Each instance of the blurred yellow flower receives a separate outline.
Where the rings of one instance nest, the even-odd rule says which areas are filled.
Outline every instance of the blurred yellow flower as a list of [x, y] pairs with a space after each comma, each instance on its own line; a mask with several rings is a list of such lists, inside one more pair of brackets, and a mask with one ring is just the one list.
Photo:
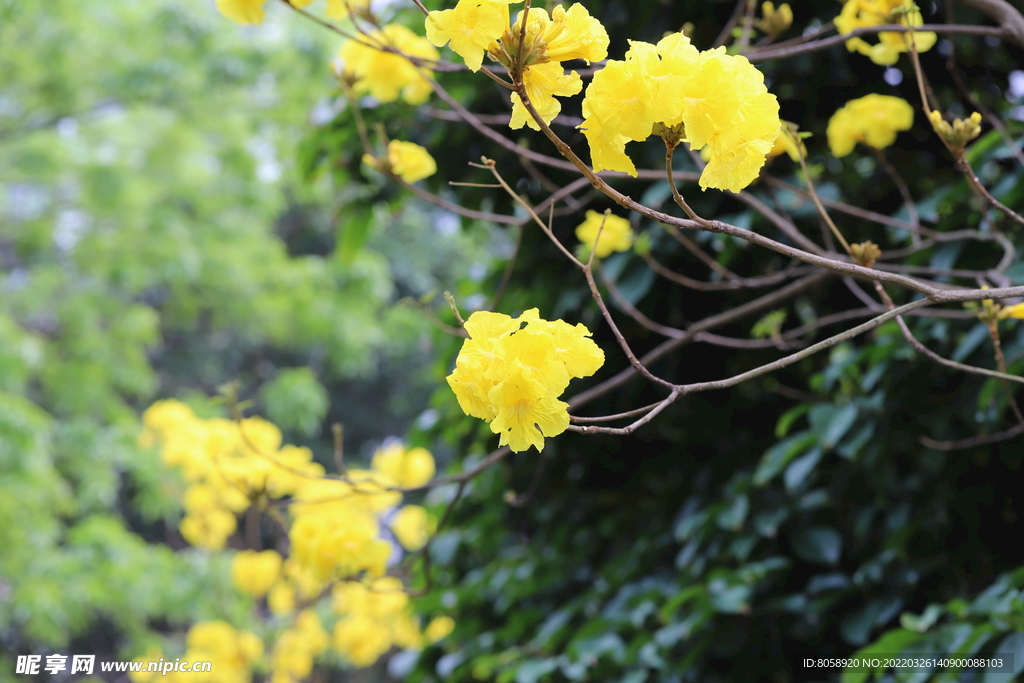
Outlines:
[[416, 505], [406, 505], [399, 509], [391, 519], [390, 526], [398, 542], [406, 549], [412, 551], [418, 550], [425, 545], [431, 532], [431, 520], [428, 513], [423, 507]]
[[249, 631], [237, 630], [222, 620], [197, 623], [190, 628], [186, 637], [187, 650], [184, 659], [191, 661], [211, 661], [211, 674], [216, 676], [217, 683], [250, 683], [252, 676], [252, 669], [263, 654], [263, 641], [255, 634]]
[[343, 62], [342, 76], [352, 82], [356, 94], [368, 93], [382, 103], [392, 102], [400, 98], [412, 105], [424, 103], [432, 91], [430, 80], [433, 75], [430, 69], [413, 64], [405, 55], [432, 61], [439, 59], [439, 52], [426, 40], [400, 24], [390, 24], [379, 30], [371, 31], [357, 40], [350, 40], [344, 43], [338, 54]]
[[627, 251], [631, 248], [633, 240], [633, 233], [628, 220], [613, 214], [606, 214], [591, 210], [587, 210], [585, 221], [576, 228], [575, 235], [587, 252], [594, 246], [594, 255], [598, 258], [604, 258], [615, 252]]
[[399, 442], [391, 441], [375, 451], [371, 461], [371, 468], [387, 476], [400, 488], [414, 488], [424, 485], [434, 476], [436, 469], [434, 460], [430, 452], [423, 448], [419, 447], [407, 449]]
[[293, 625], [280, 634], [276, 640], [271, 658], [272, 679], [280, 683], [297, 682], [306, 679], [312, 671], [314, 659], [324, 652], [329, 644], [329, 636], [322, 626], [319, 618], [313, 610], [307, 608], [298, 615]]
[[280, 554], [273, 550], [259, 552], [244, 550], [236, 554], [232, 561], [231, 574], [233, 582], [242, 592], [258, 598], [263, 597], [280, 578], [283, 560]]
[[[846, 0], [840, 14], [834, 21], [840, 34], [847, 34], [858, 28], [895, 24], [910, 27], [923, 25], [922, 17], [909, 0]], [[897, 61], [901, 53], [910, 50], [911, 39], [908, 32], [889, 32], [878, 33], [879, 42], [873, 45], [858, 37], [852, 37], [846, 41], [846, 46], [849, 51], [856, 51], [880, 65], [891, 65]], [[913, 32], [914, 45], [919, 53], [927, 51], [936, 43], [937, 37], [934, 32]]]
[[268, 607], [272, 613], [279, 616], [289, 614], [294, 611], [296, 604], [296, 592], [294, 587], [289, 581], [280, 581], [271, 588], [267, 596], [267, 601]]
[[[266, 16], [263, 7], [265, 0], [216, 0], [216, 8], [220, 13], [238, 23], [245, 24], [261, 24]], [[299, 8], [303, 8], [311, 4], [314, 0], [289, 0], [291, 4]], [[338, 0], [329, 0], [329, 2], [338, 2]]]
[[333, 592], [333, 611], [340, 617], [334, 628], [332, 643], [353, 665], [363, 667], [371, 665], [393, 646], [419, 648], [423, 643], [417, 620], [412, 614], [408, 596], [405, 592], [400, 581], [393, 577], [383, 577], [368, 583], [350, 582], [336, 585]]
[[801, 157], [806, 158], [807, 154], [802, 140], [797, 135], [795, 124], [784, 121], [782, 121], [778, 137], [773, 147], [767, 154], [767, 158], [770, 159], [785, 153], [795, 162], [799, 162]]
[[387, 154], [388, 163], [392, 172], [408, 183], [413, 183], [433, 175], [437, 169], [436, 162], [426, 149], [414, 143], [393, 140], [388, 143]]
[[901, 98], [876, 94], [871, 94], [849, 102], [830, 118], [827, 129], [827, 137], [830, 148], [835, 157], [847, 156], [858, 142], [878, 149], [882, 149], [894, 143], [899, 131], [909, 130], [912, 126], [914, 113], [911, 105]]
[[450, 617], [446, 616], [440, 616], [433, 619], [424, 630], [424, 638], [429, 643], [434, 643], [448, 636], [454, 630], [455, 624], [454, 620]]
[[[343, 20], [353, 13], [360, 13], [370, 8], [371, 0], [327, 0], [326, 17], [336, 19]], [[313, 0], [303, 0], [303, 4], [308, 4]], [[298, 3], [292, 3], [302, 6]]]
[[762, 4], [762, 18], [755, 23], [756, 27], [773, 38], [787, 29], [792, 24], [793, 18], [792, 10], [788, 3], [784, 3], [777, 8], [772, 1], [767, 1]]
[[1024, 303], [1019, 303], [1014, 305], [1002, 307], [998, 314], [1000, 319], [1012, 318], [1019, 319], [1024, 319]]

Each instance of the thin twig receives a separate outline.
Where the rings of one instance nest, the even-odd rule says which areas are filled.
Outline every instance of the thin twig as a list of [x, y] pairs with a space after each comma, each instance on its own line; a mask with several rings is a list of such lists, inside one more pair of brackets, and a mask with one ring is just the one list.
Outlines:
[[1024, 426], [1018, 424], [1008, 429], [988, 435], [981, 435], [957, 440], [939, 441], [923, 435], [918, 437], [919, 442], [924, 446], [938, 450], [960, 450], [1004, 441], [1024, 433]]

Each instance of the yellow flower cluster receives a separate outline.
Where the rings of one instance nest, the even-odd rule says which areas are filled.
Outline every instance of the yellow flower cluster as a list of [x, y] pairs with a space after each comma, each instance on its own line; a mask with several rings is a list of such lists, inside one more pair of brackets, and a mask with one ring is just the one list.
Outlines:
[[242, 592], [257, 598], [265, 596], [274, 584], [278, 582], [281, 576], [283, 560], [280, 554], [272, 550], [258, 552], [246, 550], [238, 553], [234, 558], [232, 563], [231, 574], [233, 582]]
[[[910, 0], [846, 0], [839, 16], [835, 18], [834, 22], [840, 34], [848, 34], [858, 28], [885, 25], [919, 26], [923, 24], [921, 13], [915, 8]], [[846, 41], [847, 49], [869, 57], [875, 63], [881, 65], [891, 65], [897, 61], [901, 53], [909, 51], [911, 38], [909, 33], [888, 31], [878, 33], [879, 42], [873, 45], [858, 37], [852, 37]], [[917, 52], [925, 52], [933, 47], [937, 39], [936, 34], [931, 32], [913, 32], [913, 39]]]
[[627, 219], [611, 214], [606, 215], [589, 209], [586, 214], [586, 220], [576, 228], [575, 234], [587, 254], [593, 246], [595, 258], [604, 258], [615, 252], [627, 251], [631, 248], [633, 239], [633, 232]]
[[[133, 683], [157, 683], [157, 681], [171, 683], [250, 683], [252, 679], [252, 670], [263, 654], [264, 647], [262, 639], [252, 632], [236, 629], [224, 621], [216, 620], [196, 623], [189, 630], [186, 637], [186, 651], [180, 659], [191, 663], [207, 661], [211, 663], [210, 672], [157, 672], [141, 671], [128, 674]], [[153, 649], [134, 661], [142, 662], [144, 670], [149, 661], [157, 661], [165, 656], [159, 650]]]
[[594, 75], [583, 102], [584, 121], [581, 126], [589, 142], [594, 170], [617, 170], [636, 176], [635, 166], [625, 152], [626, 142], [644, 140], [656, 130], [671, 147], [685, 140], [695, 151], [709, 145], [710, 159], [699, 180], [701, 188], [713, 187], [737, 192], [756, 178], [779, 134], [778, 101], [766, 89], [762, 75], [745, 57], [728, 55], [723, 48], [699, 52], [682, 33], [665, 36], [657, 45], [632, 40], [624, 61], [610, 60]]
[[383, 577], [370, 582], [346, 582], [338, 584], [333, 590], [333, 612], [340, 617], [333, 630], [333, 646], [355, 666], [364, 667], [373, 663], [393, 646], [417, 649], [423, 646], [424, 640], [418, 621], [412, 613], [408, 595], [397, 578]]
[[899, 131], [909, 130], [913, 122], [913, 107], [901, 98], [876, 94], [870, 94], [861, 98], [848, 102], [830, 118], [826, 132], [829, 145], [834, 156], [841, 157], [848, 155], [859, 142], [878, 149], [882, 149], [894, 143]]
[[388, 24], [381, 29], [369, 32], [357, 40], [350, 40], [344, 43], [340, 50], [339, 55], [344, 64], [340, 77], [350, 84], [356, 94], [368, 93], [382, 103], [392, 102], [401, 97], [405, 102], [415, 105], [423, 103], [432, 91], [430, 80], [434, 76], [429, 68], [415, 65], [403, 55], [427, 60], [436, 61], [439, 57], [438, 51], [425, 39], [404, 26], [397, 24]]
[[278, 636], [271, 655], [271, 671], [270, 683], [297, 683], [306, 679], [312, 671], [315, 659], [328, 649], [329, 635], [323, 628], [317, 614], [309, 608], [299, 613], [292, 625]]
[[143, 445], [161, 445], [161, 459], [169, 466], [180, 468], [188, 485], [183, 497], [185, 513], [180, 525], [182, 536], [192, 545], [214, 551], [223, 548], [226, 540], [236, 530], [236, 515], [262, 497], [276, 498], [298, 495], [304, 486], [324, 475], [324, 468], [313, 461], [310, 449], [281, 444], [282, 436], [276, 426], [259, 418], [246, 418], [239, 424], [227, 419], [199, 420], [188, 406], [177, 401], [170, 400], [154, 403], [143, 415], [144, 431], [140, 438]]
[[465, 413], [489, 422], [491, 431], [500, 435], [500, 445], [507, 445], [516, 453], [534, 446], [539, 452], [544, 448], [544, 438], [562, 433], [569, 426], [568, 405], [558, 399], [572, 378], [592, 375], [604, 362], [604, 353], [590, 338], [590, 331], [582, 324], [570, 325], [561, 320], [547, 321], [539, 318], [538, 309], [529, 309], [517, 318], [498, 313], [480, 311], [473, 313], [464, 324], [469, 337], [464, 343], [456, 361], [456, 368], [447, 379]]
[[[531, 102], [547, 124], [561, 111], [561, 104], [554, 98], [576, 95], [582, 88], [582, 81], [575, 71], [566, 74], [561, 62], [576, 59], [592, 62], [606, 59], [609, 40], [605, 27], [580, 4], [572, 4], [567, 11], [559, 4], [550, 14], [542, 8], [531, 8], [528, 13], [522, 12], [510, 29], [508, 5], [514, 0], [460, 0], [454, 9], [430, 12], [426, 20], [426, 38], [439, 47], [448, 44], [474, 72], [480, 69], [485, 51], [494, 60], [513, 70], [521, 69], [523, 84]], [[513, 108], [510, 128], [517, 129], [526, 124], [538, 131], [540, 126], [530, 115], [517, 94], [511, 94]], [[525, 22], [525, 38], [520, 42]]]
[[426, 149], [414, 143], [393, 140], [388, 143], [386, 159], [379, 159], [367, 154], [363, 156], [363, 163], [378, 170], [390, 172], [398, 176], [407, 183], [413, 183], [433, 175], [437, 169], [435, 161]]
[[[219, 12], [229, 18], [241, 24], [261, 24], [265, 18], [264, 5], [266, 0], [216, 0], [216, 6]], [[326, 17], [341, 20], [348, 17], [350, 13], [365, 11], [369, 6], [371, 0], [327, 0]], [[315, 0], [289, 0], [290, 4], [301, 9], [311, 4]]]
[[[407, 448], [392, 440], [374, 453], [369, 470], [350, 469], [344, 479], [327, 478], [308, 450], [281, 445], [281, 434], [272, 424], [254, 417], [238, 423], [222, 419], [199, 419], [184, 403], [161, 400], [144, 413], [142, 445], [160, 446], [163, 462], [181, 469], [189, 486], [183, 497], [187, 513], [181, 524], [182, 535], [194, 545], [219, 551], [236, 528], [236, 513], [273, 499], [290, 498], [290, 556], [286, 559], [274, 550], [237, 552], [232, 560], [231, 578], [240, 591], [259, 599], [265, 597], [271, 613], [287, 619], [300, 607], [312, 605], [333, 588], [337, 621], [333, 637], [334, 647], [356, 666], [368, 666], [395, 644], [405, 647], [421, 647], [424, 639], [400, 580], [383, 576], [394, 548], [382, 532], [386, 520], [396, 540], [409, 550], [422, 548], [435, 526], [427, 510], [414, 504], [401, 507], [402, 489], [420, 488], [435, 476], [434, 457], [424, 448]], [[188, 634], [188, 658], [212, 661], [217, 682], [248, 683], [252, 663], [262, 655], [263, 642], [251, 633], [235, 631], [223, 621], [195, 625]], [[272, 683], [295, 683], [308, 677], [314, 661], [332, 641], [314, 612], [304, 608], [278, 637], [271, 656]]]

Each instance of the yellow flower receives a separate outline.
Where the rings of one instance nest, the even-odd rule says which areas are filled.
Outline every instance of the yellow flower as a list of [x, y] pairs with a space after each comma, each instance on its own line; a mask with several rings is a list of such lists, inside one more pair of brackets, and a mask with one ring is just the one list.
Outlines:
[[[370, 32], [360, 40], [349, 40], [342, 47], [339, 54], [344, 63], [343, 73], [354, 81], [354, 90], [358, 93], [368, 93], [384, 104], [401, 98], [409, 104], [422, 104], [433, 90], [429, 80], [433, 73], [425, 67], [418, 67], [403, 55], [429, 60], [437, 60], [440, 54], [429, 42], [402, 25], [390, 24], [379, 30]], [[380, 49], [376, 46], [391, 48], [401, 54]]]
[[[344, 20], [352, 13], [356, 13], [367, 10], [371, 4], [371, 0], [327, 0], [326, 16], [333, 19]], [[305, 0], [305, 4], [309, 4], [312, 0]], [[293, 2], [293, 4], [300, 4]]]
[[384, 573], [391, 550], [387, 542], [379, 538], [379, 527], [376, 519], [360, 511], [354, 506], [348, 506], [345, 517], [340, 518], [331, 513], [335, 508], [303, 513], [294, 521], [289, 534], [292, 545], [292, 556], [300, 564], [310, 568], [317, 579], [323, 581], [355, 575], [362, 571], [378, 576]]
[[387, 153], [388, 163], [392, 172], [408, 183], [413, 183], [433, 175], [437, 169], [436, 162], [426, 149], [414, 143], [393, 140], [388, 143]]
[[[216, 0], [216, 8], [220, 13], [238, 23], [245, 24], [261, 24], [266, 16], [263, 7], [265, 0]], [[299, 8], [304, 8], [314, 0], [289, 0], [291, 4]], [[329, 0], [330, 4], [339, 0]]]
[[795, 162], [799, 162], [801, 157], [806, 158], [807, 154], [803, 142], [797, 135], [795, 124], [783, 121], [779, 131], [779, 135], [773, 147], [768, 153], [767, 158], [770, 159], [785, 153]]
[[316, 613], [310, 609], [305, 609], [298, 615], [293, 626], [286, 630], [278, 637], [273, 650], [271, 665], [274, 676], [281, 680], [297, 681], [307, 678], [312, 671], [314, 658], [324, 652], [329, 644], [329, 635], [324, 630]]
[[258, 598], [264, 596], [279, 579], [281, 575], [282, 557], [276, 551], [270, 550], [259, 552], [245, 550], [236, 554], [232, 562], [231, 573], [234, 584], [243, 592]]
[[211, 661], [211, 672], [219, 683], [248, 683], [251, 679], [252, 668], [263, 654], [263, 641], [255, 634], [247, 631], [237, 630], [224, 621], [197, 622], [188, 632], [186, 639], [187, 650], [185, 659], [192, 661]]
[[596, 258], [604, 258], [615, 252], [628, 251], [632, 245], [633, 235], [629, 220], [613, 214], [606, 215], [589, 209], [586, 214], [586, 220], [576, 228], [575, 233], [577, 238], [588, 252], [596, 243], [595, 254]]
[[[567, 74], [558, 62], [549, 62], [532, 66], [524, 70], [523, 78], [528, 97], [543, 120], [548, 123], [556, 117], [561, 110], [561, 104], [555, 99], [556, 95], [562, 97], [576, 95], [582, 90], [582, 80], [575, 71]], [[529, 113], [517, 93], [511, 93], [513, 107], [512, 116], [509, 126], [513, 129], [520, 129], [525, 124], [535, 130], [540, 130], [540, 126]]]
[[[910, 27], [923, 25], [923, 20], [919, 11], [909, 9], [912, 3], [907, 0], [847, 0], [839, 16], [835, 17], [835, 24], [840, 34], [847, 34], [858, 28], [892, 24], [897, 24]], [[895, 63], [901, 53], [909, 50], [911, 38], [909, 33], [901, 32], [882, 32], [878, 34], [879, 42], [873, 45], [858, 37], [852, 37], [846, 41], [847, 49], [867, 56], [875, 63], [881, 65], [890, 65]], [[936, 34], [931, 32], [914, 32], [913, 37], [914, 44], [918, 52], [925, 52], [933, 47], [937, 39]]]
[[289, 614], [294, 611], [296, 603], [295, 587], [289, 581], [280, 581], [273, 586], [269, 591], [267, 598], [268, 607], [272, 613], [279, 616]]
[[792, 24], [793, 18], [792, 10], [789, 5], [785, 3], [781, 5], [776, 9], [773, 2], [767, 1], [762, 4], [762, 19], [754, 23], [756, 27], [773, 38], [787, 29]]
[[415, 505], [406, 505], [397, 511], [391, 521], [390, 526], [398, 542], [406, 549], [412, 551], [418, 550], [425, 545], [431, 532], [431, 521], [428, 513], [423, 507]]
[[999, 319], [1013, 318], [1018, 319], [1024, 319], [1024, 303], [1020, 303], [1014, 305], [1002, 307], [998, 314]]
[[196, 514], [186, 514], [182, 519], [179, 525], [179, 529], [184, 539], [194, 546], [211, 551], [218, 551], [224, 548], [227, 538], [235, 531], [237, 523], [235, 517], [232, 513], [218, 509]]
[[460, 0], [454, 9], [430, 12], [425, 23], [427, 39], [436, 46], [440, 47], [448, 43], [452, 50], [461, 56], [469, 68], [474, 72], [480, 70], [485, 50], [509, 29], [509, 12], [508, 5], [519, 0]]
[[605, 28], [596, 18], [592, 17], [583, 5], [575, 3], [567, 11], [560, 5], [556, 6], [552, 12], [550, 22], [544, 28], [539, 37], [545, 45], [542, 59], [551, 62], [558, 62], [581, 59], [587, 62], [600, 61], [606, 58], [609, 39]]
[[334, 587], [332, 610], [341, 618], [337, 621], [333, 634], [333, 646], [354, 665], [361, 667], [369, 666], [394, 645], [416, 648], [422, 647], [422, 635], [419, 631], [418, 622], [412, 614], [409, 597], [399, 579], [392, 577], [382, 577], [367, 583], [351, 581], [338, 584]]
[[[558, 5], [550, 14], [542, 8], [532, 8], [527, 12], [522, 12], [510, 28], [508, 5], [512, 0], [460, 0], [455, 9], [429, 13], [426, 22], [427, 36], [438, 47], [449, 41], [453, 50], [461, 55], [471, 70], [476, 71], [481, 67], [484, 52], [506, 67], [520, 72], [528, 97], [545, 123], [549, 123], [560, 111], [562, 105], [554, 98], [575, 95], [582, 89], [582, 81], [576, 72], [565, 73], [560, 62], [575, 59], [590, 61], [603, 60], [607, 55], [608, 37], [603, 25], [580, 4], [574, 4], [567, 10]], [[515, 130], [526, 124], [537, 131], [540, 127], [522, 103], [518, 94], [512, 93], [513, 112], [509, 126]], [[525, 21], [525, 35], [522, 29]]]
[[356, 667], [366, 667], [372, 665], [391, 648], [392, 644], [391, 634], [386, 626], [363, 615], [355, 615], [344, 618], [336, 623], [333, 634], [333, 645], [340, 652]]
[[216, 0], [217, 11], [236, 22], [243, 24], [259, 24], [263, 22], [265, 15], [263, 8], [264, 0]]
[[695, 150], [710, 146], [709, 162], [698, 181], [703, 189], [713, 187], [737, 192], [755, 179], [779, 133], [778, 100], [765, 89], [762, 74], [743, 57], [727, 55], [723, 48], [698, 53], [684, 34], [676, 33], [665, 37], [655, 45], [632, 40], [624, 62], [611, 60], [594, 75], [583, 102], [584, 123], [580, 126], [589, 141], [594, 170], [617, 170], [636, 176], [636, 168], [625, 152], [626, 142], [645, 140], [659, 123], [666, 143], [674, 146], [684, 140]]
[[420, 447], [407, 449], [398, 442], [394, 441], [377, 450], [372, 457], [371, 465], [373, 469], [387, 475], [399, 488], [416, 488], [428, 482], [434, 475], [436, 471], [434, 460], [429, 451]]
[[875, 94], [870, 94], [864, 97], [848, 102], [844, 107], [836, 111], [828, 123], [827, 132], [828, 143], [834, 156], [843, 157], [852, 151], [857, 142], [882, 150], [894, 142], [899, 131], [909, 130], [913, 122], [913, 107], [902, 98]]
[[582, 324], [573, 327], [560, 320], [548, 321], [540, 319], [537, 309], [530, 309], [517, 319], [498, 313], [476, 312], [466, 321], [465, 327], [470, 336], [464, 343], [456, 362], [456, 368], [447, 379], [465, 413], [488, 421], [492, 432], [500, 435], [499, 445], [507, 445], [516, 453], [534, 446], [539, 451], [543, 449], [544, 439], [561, 433], [569, 426], [568, 405], [556, 398], [567, 388], [570, 378], [591, 375], [604, 363], [604, 353], [589, 339], [590, 333]]
[[429, 643], [434, 643], [448, 636], [454, 630], [455, 624], [454, 620], [450, 617], [446, 616], [440, 616], [433, 619], [424, 630], [424, 638]]

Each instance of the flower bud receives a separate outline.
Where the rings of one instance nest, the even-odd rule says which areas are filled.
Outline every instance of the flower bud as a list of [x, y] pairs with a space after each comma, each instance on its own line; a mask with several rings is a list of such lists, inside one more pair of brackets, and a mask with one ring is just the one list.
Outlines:
[[881, 250], [877, 245], [870, 241], [866, 241], [862, 243], [857, 243], [850, 245], [851, 252], [853, 257], [858, 264], [870, 269], [881, 255]]
[[938, 111], [933, 110], [929, 114], [929, 119], [935, 131], [951, 149], [959, 151], [963, 150], [967, 143], [976, 138], [980, 134], [982, 117], [979, 113], [975, 112], [965, 119], [954, 119], [952, 124], [944, 120]]

